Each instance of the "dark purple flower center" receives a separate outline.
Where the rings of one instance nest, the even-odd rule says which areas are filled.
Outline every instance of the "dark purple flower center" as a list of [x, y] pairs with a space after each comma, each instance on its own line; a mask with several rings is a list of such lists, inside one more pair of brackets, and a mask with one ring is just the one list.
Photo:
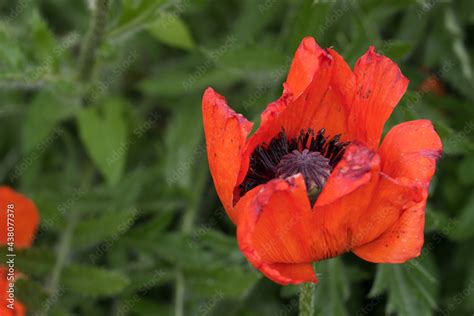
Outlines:
[[296, 174], [300, 173], [304, 176], [305, 182], [308, 192], [311, 192], [315, 190], [319, 191], [324, 185], [331, 171], [330, 160], [322, 155], [318, 152], [311, 152], [307, 149], [305, 149], [301, 152], [296, 150], [282, 157], [276, 168], [276, 176], [282, 178], [286, 178]]
[[341, 159], [349, 142], [340, 142], [340, 134], [331, 138], [325, 135], [325, 129], [321, 129], [316, 134], [311, 128], [305, 131], [302, 129], [298, 137], [288, 138], [283, 130], [267, 144], [262, 144], [256, 147], [250, 158], [249, 169], [245, 178], [238, 188], [239, 193], [239, 197], [259, 185], [266, 183], [275, 178], [286, 178], [295, 175], [299, 173], [303, 175], [309, 197], [314, 200], [322, 189], [332, 170]]

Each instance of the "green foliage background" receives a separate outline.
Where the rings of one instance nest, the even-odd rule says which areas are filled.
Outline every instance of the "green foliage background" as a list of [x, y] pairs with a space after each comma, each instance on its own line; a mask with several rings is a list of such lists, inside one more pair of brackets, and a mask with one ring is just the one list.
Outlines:
[[[473, 68], [474, 48], [474, 2], [470, 0], [437, 1], [397, 0], [380, 1], [244, 0], [116, 0], [110, 1], [105, 34], [93, 62], [83, 64], [79, 56], [95, 9], [95, 1], [23, 0], [1, 1], [0, 40], [0, 181], [32, 197], [41, 211], [42, 224], [34, 248], [18, 253], [17, 268], [29, 276], [17, 283], [17, 297], [26, 304], [31, 315], [297, 315], [297, 287], [277, 287], [254, 271], [239, 252], [235, 239], [235, 229], [220, 206], [207, 167], [200, 111], [202, 91], [209, 85], [224, 95], [235, 109], [256, 120], [267, 103], [278, 98], [291, 58], [300, 40], [307, 35], [315, 36], [321, 47], [334, 47], [352, 65], [371, 45], [397, 62], [410, 80], [409, 90], [395, 111], [386, 129], [404, 120], [431, 118], [442, 138], [445, 152], [431, 186], [427, 215], [425, 247], [420, 257], [402, 265], [373, 265], [349, 255], [317, 264], [318, 283], [316, 303], [318, 315], [471, 315], [474, 311], [474, 90]], [[426, 78], [436, 78], [445, 90], [443, 97], [419, 88]]]

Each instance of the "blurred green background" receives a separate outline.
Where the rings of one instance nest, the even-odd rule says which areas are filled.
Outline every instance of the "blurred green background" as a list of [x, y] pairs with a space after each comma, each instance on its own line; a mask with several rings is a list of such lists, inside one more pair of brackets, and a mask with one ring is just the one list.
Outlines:
[[[316, 303], [319, 315], [471, 315], [474, 311], [474, 90], [473, 68], [474, 48], [474, 0], [390, 0], [384, 1], [242, 0], [222, 1], [200, 0], [109, 0], [106, 21], [99, 4], [108, 1], [0, 0], [0, 181], [30, 196], [41, 210], [42, 222], [34, 248], [18, 253], [17, 268], [29, 276], [17, 283], [17, 298], [26, 304], [31, 315], [297, 315], [297, 287], [281, 287], [265, 279], [250, 266], [237, 248], [235, 229], [220, 205], [208, 170], [200, 112], [202, 91], [210, 85], [227, 97], [230, 105], [254, 121], [269, 102], [278, 98], [295, 49], [304, 36], [313, 35], [322, 47], [333, 47], [352, 65], [371, 45], [397, 62], [410, 81], [410, 87], [386, 127], [411, 119], [431, 118], [442, 138], [445, 150], [430, 188], [423, 255], [403, 265], [376, 265], [363, 262], [350, 254], [317, 264], [318, 283]], [[104, 35], [95, 37], [91, 29], [105, 28]]]

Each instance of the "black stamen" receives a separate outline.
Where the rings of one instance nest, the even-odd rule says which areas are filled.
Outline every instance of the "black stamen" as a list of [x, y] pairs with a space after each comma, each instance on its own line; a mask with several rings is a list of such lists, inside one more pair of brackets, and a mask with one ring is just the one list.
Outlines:
[[349, 142], [340, 142], [340, 135], [336, 135], [331, 138], [325, 135], [326, 130], [322, 128], [315, 134], [313, 129], [301, 130], [299, 136], [288, 139], [283, 129], [268, 145], [264, 143], [256, 147], [250, 158], [250, 162], [249, 169], [245, 178], [236, 191], [240, 197], [250, 190], [275, 178], [280, 177], [285, 178], [300, 173], [304, 176], [309, 195], [316, 190], [320, 192], [330, 173], [341, 159]]

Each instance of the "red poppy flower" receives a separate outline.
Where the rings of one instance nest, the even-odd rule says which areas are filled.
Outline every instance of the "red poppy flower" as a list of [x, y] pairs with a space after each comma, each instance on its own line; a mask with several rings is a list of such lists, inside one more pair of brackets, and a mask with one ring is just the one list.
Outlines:
[[37, 208], [31, 200], [24, 196], [5, 186], [1, 186], [0, 191], [0, 245], [6, 245], [8, 236], [7, 233], [7, 221], [9, 205], [13, 205], [10, 214], [10, 222], [11, 224], [13, 219], [14, 234], [14, 246], [18, 249], [27, 248], [32, 245], [37, 227], [39, 223], [39, 214]]
[[429, 183], [434, 173], [436, 162], [442, 151], [442, 144], [430, 121], [419, 120], [402, 123], [392, 128], [379, 146], [385, 122], [405, 92], [408, 82], [394, 62], [376, 53], [372, 46], [357, 62], [353, 71], [338, 53], [331, 49], [322, 50], [312, 37], [304, 39], [295, 54], [281, 98], [269, 105], [261, 115], [261, 125], [255, 133], [248, 137], [253, 125], [229, 107], [224, 98], [210, 88], [205, 91], [202, 107], [209, 165], [217, 192], [230, 218], [237, 226], [237, 236], [240, 249], [251, 263], [271, 280], [281, 284], [317, 281], [311, 263], [337, 256], [350, 251], [367, 261], [379, 263], [401, 263], [419, 255], [423, 243], [424, 213]]

